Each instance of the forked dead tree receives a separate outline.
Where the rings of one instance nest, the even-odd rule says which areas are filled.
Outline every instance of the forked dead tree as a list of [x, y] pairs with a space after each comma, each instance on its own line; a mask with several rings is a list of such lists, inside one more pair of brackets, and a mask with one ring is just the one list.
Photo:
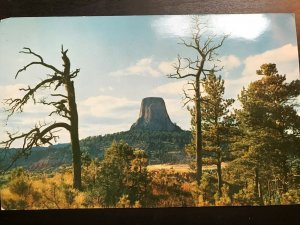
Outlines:
[[[208, 31], [207, 23], [201, 23], [199, 15], [192, 17], [193, 23], [193, 30], [191, 39], [189, 41], [182, 39], [180, 44], [191, 49], [196, 53], [196, 57], [194, 59], [189, 57], [182, 58], [179, 54], [177, 58], [177, 64], [174, 66], [176, 73], [168, 75], [169, 78], [182, 79], [186, 78], [189, 79], [188, 83], [190, 87], [188, 90], [193, 92], [193, 97], [184, 89], [185, 100], [184, 105], [185, 107], [189, 102], [193, 102], [194, 113], [195, 131], [194, 144], [196, 152], [196, 178], [199, 184], [202, 177], [202, 158], [203, 146], [201, 122], [202, 118], [201, 113], [201, 80], [206, 78], [207, 74], [211, 73], [215, 73], [221, 70], [214, 62], [219, 60], [217, 58], [217, 51], [222, 45], [227, 37], [226, 35], [220, 38], [213, 34], [209, 34]], [[219, 39], [218, 43], [215, 43], [216, 39]]]
[[[42, 146], [47, 144], [51, 145], [57, 140], [58, 136], [56, 133], [62, 128], [66, 129], [70, 134], [72, 148], [73, 164], [73, 187], [80, 190], [81, 188], [81, 157], [78, 130], [78, 116], [73, 79], [77, 76], [80, 70], [71, 71], [71, 66], [70, 61], [67, 55], [68, 50], [64, 50], [62, 46], [61, 50], [63, 65], [63, 69], [60, 70], [53, 66], [46, 63], [42, 57], [34, 52], [29, 48], [25, 48], [20, 53], [31, 55], [35, 57], [37, 61], [33, 61], [25, 66], [16, 73], [15, 78], [17, 78], [20, 73], [25, 71], [30, 67], [37, 65], [49, 69], [52, 73], [46, 76], [48, 77], [41, 81], [33, 87], [21, 88], [20, 91], [24, 91], [26, 93], [20, 98], [12, 98], [6, 99], [4, 103], [7, 105], [8, 119], [17, 112], [22, 112], [24, 107], [31, 99], [34, 104], [39, 104], [53, 106], [54, 110], [49, 115], [57, 114], [59, 116], [65, 118], [64, 122], [43, 123], [39, 122], [29, 131], [25, 133], [13, 133], [7, 132], [8, 136], [8, 140], [0, 142], [6, 149], [10, 148], [17, 140], [22, 140], [22, 147], [13, 157], [10, 166], [20, 157], [31, 153], [32, 147], [38, 146]], [[37, 100], [36, 97], [37, 92], [43, 89], [48, 89], [55, 92], [50, 96], [55, 101], [49, 101], [45, 98], [41, 100]], [[65, 87], [65, 94], [61, 94], [58, 90], [59, 87]]]

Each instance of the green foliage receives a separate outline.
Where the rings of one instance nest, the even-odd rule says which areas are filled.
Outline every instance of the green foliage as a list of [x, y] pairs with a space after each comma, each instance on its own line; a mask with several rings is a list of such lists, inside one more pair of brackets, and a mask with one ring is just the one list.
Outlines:
[[232, 203], [230, 196], [229, 190], [229, 186], [225, 184], [222, 187], [221, 194], [222, 192], [222, 196], [220, 196], [218, 192], [214, 195], [215, 203], [216, 206], [230, 206]]
[[64, 195], [66, 203], [70, 206], [74, 203], [75, 199], [76, 195], [77, 197], [77, 192], [73, 189], [71, 185], [65, 184], [64, 185], [63, 183], [62, 188]]
[[85, 166], [89, 166], [92, 161], [90, 154], [85, 149], [81, 149], [81, 157], [82, 165]]
[[31, 189], [31, 184], [29, 176], [23, 168], [19, 167], [19, 168], [14, 169], [11, 174], [10, 181], [8, 185], [11, 192], [16, 194], [24, 198], [28, 195], [30, 194], [32, 187]]
[[252, 181], [251, 183], [247, 183], [247, 185], [243, 187], [243, 188], [239, 190], [239, 192], [234, 194], [233, 197], [233, 205], [251, 206], [255, 205], [259, 205], [259, 203], [256, 196], [255, 195], [254, 188], [255, 190], [254, 184]]
[[95, 187], [96, 183], [97, 175], [99, 172], [100, 166], [100, 162], [96, 159], [95, 159], [91, 161], [91, 163], [84, 168], [83, 169], [82, 173], [83, 185], [85, 189], [90, 190], [94, 187]]
[[215, 74], [211, 73], [206, 78], [203, 83], [205, 94], [202, 98], [202, 108], [201, 106], [202, 113], [203, 147], [205, 152], [208, 152], [208, 160], [212, 163], [217, 165], [218, 187], [219, 195], [222, 195], [222, 186], [223, 184], [221, 163], [226, 159], [229, 159], [229, 146], [231, 139], [231, 130], [233, 129], [232, 118], [230, 120], [229, 109], [235, 101], [232, 99], [224, 99], [223, 95], [225, 90], [224, 81], [221, 76], [217, 77]]
[[300, 204], [300, 190], [298, 189], [292, 189], [287, 192], [282, 194], [281, 204], [287, 204], [285, 205], [292, 204]]
[[[299, 142], [300, 118], [295, 108], [295, 99], [300, 93], [300, 81], [298, 80], [287, 83], [285, 75], [279, 75], [275, 64], [263, 64], [256, 74], [264, 76], [259, 80], [251, 83], [247, 89], [243, 89], [239, 98], [242, 105], [242, 109], [236, 110], [237, 118], [242, 135], [238, 144], [240, 153], [238, 157], [247, 163], [239, 164], [238, 170], [254, 172], [253, 167], [257, 172], [254, 176], [256, 180], [253, 190], [255, 196], [259, 192], [267, 202], [274, 202], [278, 192], [285, 192], [293, 182], [288, 175], [292, 173], [290, 163], [291, 158], [299, 157], [299, 151], [300, 147]], [[248, 194], [250, 190], [244, 186], [244, 192]], [[251, 199], [251, 195], [246, 198]], [[264, 204], [261, 200], [260, 204]]]
[[174, 157], [169, 154], [169, 152], [177, 151], [177, 156], [176, 160], [183, 160], [184, 156], [183, 150], [185, 145], [190, 142], [190, 132], [186, 131], [171, 132], [163, 131], [132, 130], [128, 131], [115, 133], [102, 136], [89, 137], [85, 139], [81, 140], [81, 148], [84, 148], [92, 157], [96, 157], [100, 159], [104, 157], [105, 150], [109, 147], [114, 140], [119, 141], [123, 140], [131, 146], [135, 148], [139, 148], [145, 150], [151, 161], [164, 163], [165, 162], [170, 162], [174, 161]]
[[128, 195], [122, 195], [116, 205], [116, 207], [121, 208], [129, 208], [131, 206], [130, 201]]
[[149, 181], [147, 169], [148, 163], [148, 159], [146, 154], [143, 150], [137, 149], [135, 150], [134, 151], [134, 157], [131, 162], [131, 167], [129, 172], [126, 186], [129, 188], [129, 193], [131, 202], [140, 201], [146, 198], [149, 191]]
[[100, 197], [104, 205], [109, 206], [114, 206], [119, 201], [120, 197], [124, 195], [128, 196], [131, 204], [138, 200], [142, 202], [146, 195], [148, 191], [147, 187], [148, 185], [148, 177], [147, 168], [148, 162], [147, 157], [144, 151], [139, 149], [135, 149], [131, 147], [126, 143], [122, 141], [118, 142], [114, 141], [109, 149], [108, 148], [103, 159], [100, 164], [100, 168], [97, 174], [96, 186], [99, 190]]
[[216, 193], [217, 189], [215, 178], [208, 173], [204, 173], [201, 180], [200, 184], [197, 184], [195, 181], [193, 184], [193, 189], [192, 191], [193, 197], [195, 200], [195, 205], [198, 206], [209, 206], [214, 204], [214, 194]]
[[228, 145], [230, 141], [230, 137], [231, 127], [233, 126], [232, 121], [230, 117], [229, 110], [235, 100], [231, 99], [224, 99], [223, 95], [225, 90], [224, 81], [221, 76], [218, 77], [214, 74], [209, 74], [203, 83], [204, 91], [204, 95], [202, 98], [202, 120], [203, 128], [204, 150], [211, 153], [212, 158], [216, 159], [216, 161], [221, 160], [228, 157]]

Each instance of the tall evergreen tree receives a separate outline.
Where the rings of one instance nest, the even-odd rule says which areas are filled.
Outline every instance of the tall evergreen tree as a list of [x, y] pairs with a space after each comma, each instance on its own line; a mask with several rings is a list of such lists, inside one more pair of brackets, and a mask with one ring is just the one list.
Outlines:
[[276, 182], [276, 192], [280, 190], [284, 192], [288, 191], [290, 167], [289, 162], [292, 157], [299, 157], [299, 146], [300, 117], [297, 113], [295, 100], [300, 95], [300, 80], [296, 80], [289, 83], [286, 82], [286, 75], [279, 75], [275, 64], [268, 64], [263, 64], [257, 72], [257, 75], [263, 76], [260, 80], [250, 83], [247, 89], [243, 89], [239, 97], [242, 107], [242, 109], [236, 111], [237, 116], [243, 136], [240, 147], [243, 146], [244, 152], [239, 160], [243, 160], [248, 163], [239, 164], [245, 167], [247, 166], [254, 176], [255, 184], [253, 190], [260, 204], [263, 204], [263, 190], [267, 190], [268, 196], [272, 195], [270, 187], [270, 182]]
[[220, 76], [218, 77], [214, 74], [209, 74], [206, 79], [203, 83], [204, 92], [204, 96], [202, 98], [203, 139], [204, 141], [204, 151], [209, 152], [209, 158], [212, 162], [212, 163], [217, 165], [218, 185], [218, 190], [220, 197], [221, 195], [223, 182], [222, 181], [222, 170], [221, 166], [222, 164], [223, 158], [228, 156], [228, 147], [230, 136], [230, 131], [231, 121], [229, 113], [229, 107], [234, 103], [234, 99], [224, 99], [223, 95], [225, 90], [224, 84], [224, 80]]
[[115, 206], [116, 204], [123, 195], [129, 196], [129, 200], [133, 203], [136, 201], [142, 200], [146, 193], [148, 184], [148, 177], [147, 168], [148, 162], [146, 154], [143, 150], [133, 148], [123, 141], [118, 142], [114, 141], [111, 145], [106, 151], [104, 158], [100, 164], [100, 169], [97, 175], [97, 189], [98, 187], [102, 199], [105, 206]]

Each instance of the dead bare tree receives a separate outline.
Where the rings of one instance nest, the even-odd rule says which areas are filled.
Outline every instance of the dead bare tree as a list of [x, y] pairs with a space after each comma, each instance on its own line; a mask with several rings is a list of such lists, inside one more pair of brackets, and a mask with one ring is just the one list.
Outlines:
[[[214, 62], [218, 61], [217, 57], [218, 55], [216, 51], [222, 46], [227, 37], [226, 35], [219, 38], [214, 34], [209, 34], [208, 30], [207, 22], [201, 23], [199, 16], [193, 16], [192, 19], [193, 26], [191, 39], [189, 41], [182, 39], [181, 40], [180, 44], [195, 51], [196, 55], [195, 60], [189, 57], [183, 58], [178, 54], [177, 62], [174, 66], [176, 73], [168, 75], [169, 78], [180, 79], [189, 78], [188, 85], [191, 87], [186, 90], [183, 90], [184, 94], [184, 106], [191, 102], [193, 103], [194, 112], [193, 112], [195, 127], [195, 131], [194, 144], [196, 152], [196, 177], [198, 184], [201, 180], [202, 176], [202, 154], [203, 150], [202, 129], [201, 120], [202, 122], [201, 109], [201, 80], [206, 78], [207, 74], [211, 73], [215, 73], [221, 70]], [[193, 96], [192, 96], [186, 91], [192, 91]], [[218, 43], [215, 43], [218, 38]]]
[[[37, 58], [36, 61], [32, 61], [17, 72], [14, 78], [18, 77], [20, 73], [25, 71], [30, 67], [36, 65], [49, 69], [52, 73], [52, 74], [47, 75], [47, 78], [41, 81], [33, 87], [21, 88], [20, 91], [24, 91], [26, 93], [20, 98], [10, 98], [3, 101], [7, 105], [8, 119], [17, 112], [22, 112], [25, 105], [32, 99], [33, 103], [53, 106], [54, 110], [49, 115], [57, 114], [59, 116], [65, 118], [66, 122], [40, 123], [42, 122], [37, 123], [31, 130], [26, 133], [13, 133], [7, 132], [8, 136], [8, 140], [0, 142], [0, 144], [5, 146], [5, 149], [9, 149], [15, 141], [22, 140], [22, 147], [16, 152], [12, 158], [11, 167], [16, 160], [22, 156], [28, 156], [31, 152], [32, 147], [38, 146], [42, 146], [47, 144], [51, 145], [57, 141], [58, 136], [56, 133], [62, 128], [66, 129], [70, 134], [72, 148], [73, 164], [73, 187], [80, 190], [81, 188], [81, 157], [78, 130], [78, 116], [73, 78], [77, 77], [80, 70], [71, 71], [71, 66], [70, 61], [67, 55], [68, 50], [64, 50], [62, 46], [61, 50], [63, 65], [63, 69], [60, 70], [51, 65], [46, 63], [42, 57], [34, 52], [29, 48], [25, 48], [19, 53], [31, 55]], [[55, 92], [51, 96], [51, 98], [57, 99], [53, 101], [47, 101], [47, 99], [37, 100], [36, 97], [37, 92], [46, 88]], [[66, 94], [62, 94], [56, 90], [60, 87], [65, 87]]]

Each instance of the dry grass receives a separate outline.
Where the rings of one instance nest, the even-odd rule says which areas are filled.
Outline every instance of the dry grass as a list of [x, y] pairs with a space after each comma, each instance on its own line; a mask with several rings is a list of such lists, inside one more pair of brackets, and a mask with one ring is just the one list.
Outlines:
[[[151, 173], [151, 171], [166, 170], [174, 170], [175, 172], [182, 173], [187, 173], [194, 172], [194, 170], [190, 168], [191, 167], [187, 164], [158, 164], [154, 165], [150, 165], [149, 164], [148, 169]], [[216, 165], [207, 165], [203, 166], [203, 171], [215, 170], [217, 169]], [[227, 163], [222, 163], [222, 168], [225, 168], [227, 165]]]

